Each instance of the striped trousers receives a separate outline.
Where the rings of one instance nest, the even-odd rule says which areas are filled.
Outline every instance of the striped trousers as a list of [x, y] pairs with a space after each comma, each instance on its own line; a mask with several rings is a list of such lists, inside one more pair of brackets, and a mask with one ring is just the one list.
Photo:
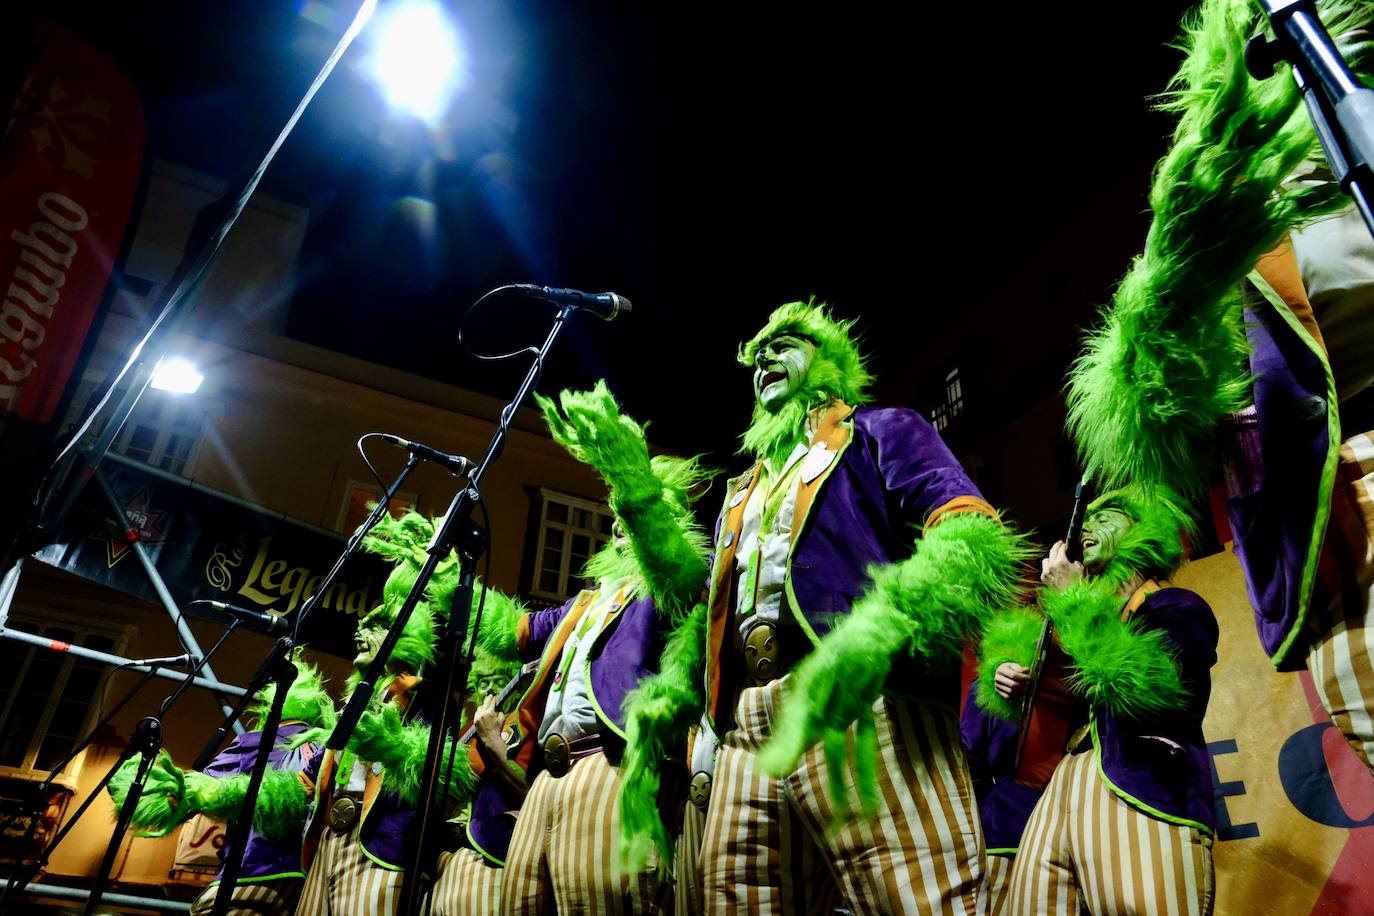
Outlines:
[[1368, 432], [1349, 438], [1342, 444], [1331, 504], [1331, 510], [1307, 622], [1310, 638], [1307, 661], [1318, 695], [1340, 733], [1367, 767], [1374, 769], [1374, 614], [1370, 613], [1374, 605], [1374, 510], [1374, 442]]
[[655, 859], [642, 874], [627, 875], [618, 862], [620, 773], [600, 752], [575, 760], [567, 773], [559, 779], [540, 771], [530, 787], [519, 814], [504, 869], [502, 900], [506, 914], [637, 914], [671, 912], [671, 888], [667, 881], [659, 881]]
[[[277, 878], [259, 882], [237, 883], [232, 891], [230, 904], [226, 912], [230, 916], [287, 916], [294, 911], [303, 882], [301, 878]], [[219, 887], [218, 881], [210, 885], [191, 905], [190, 916], [208, 916], [212, 911]]]
[[977, 912], [979, 916], [1001, 916], [1006, 913], [1010, 887], [1010, 879], [1014, 862], [1014, 856], [1000, 855], [986, 855], [983, 884], [979, 892]]
[[701, 850], [706, 814], [689, 800], [684, 806], [681, 832], [676, 844], [674, 867], [674, 896], [676, 916], [701, 916], [704, 910], [701, 864]]
[[[785, 679], [742, 691], [736, 710], [736, 727], [724, 736], [717, 759], [702, 848], [706, 913], [831, 913], [840, 905], [857, 914], [973, 914], [981, 875], [983, 844], [971, 785], [954, 715], [880, 697], [874, 707], [879, 755], [877, 774], [881, 804], [876, 818], [837, 825], [829, 804], [829, 774], [821, 747], [810, 748], [795, 772], [776, 780], [754, 770], [754, 753], [768, 738], [774, 711], [783, 700]], [[842, 781], [853, 796], [853, 761]]]
[[455, 851], [441, 853], [438, 862], [438, 877], [432, 890], [433, 904], [430, 911], [431, 916], [496, 916], [503, 912], [501, 896], [503, 873], [502, 869], [471, 848], [463, 847]]
[[1012, 869], [1009, 898], [1003, 910], [1009, 916], [1078, 916], [1082, 911], [1098, 916], [1211, 916], [1214, 892], [1211, 838], [1194, 828], [1173, 825], [1136, 810], [1114, 794], [1098, 773], [1097, 752], [1092, 748], [1064, 757], [1031, 815]]
[[347, 835], [339, 835], [326, 826], [315, 856], [309, 867], [296, 912], [297, 916], [392, 916], [396, 911], [404, 875], [402, 871], [383, 868], [366, 856], [359, 838], [361, 818]]

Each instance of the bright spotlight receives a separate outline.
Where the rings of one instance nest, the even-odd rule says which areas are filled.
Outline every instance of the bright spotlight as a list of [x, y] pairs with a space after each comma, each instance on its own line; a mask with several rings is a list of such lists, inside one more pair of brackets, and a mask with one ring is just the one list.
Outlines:
[[436, 126], [446, 111], [449, 101], [465, 81], [466, 55], [457, 29], [438, 0], [401, 0], [393, 6], [380, 10], [372, 26], [371, 51], [366, 65], [380, 85], [388, 103], [395, 108], [413, 113], [432, 126]]
[[171, 357], [161, 361], [154, 372], [150, 384], [155, 389], [180, 394], [194, 393], [204, 380], [204, 376], [187, 359], [180, 357]]

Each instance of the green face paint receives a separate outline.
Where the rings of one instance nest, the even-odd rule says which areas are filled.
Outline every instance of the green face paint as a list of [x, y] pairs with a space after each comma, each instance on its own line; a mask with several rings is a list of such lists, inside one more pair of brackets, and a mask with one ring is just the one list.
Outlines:
[[800, 389], [815, 358], [817, 347], [815, 343], [802, 335], [790, 332], [785, 332], [772, 338], [759, 347], [755, 360], [753, 383], [755, 399], [765, 410], [774, 411], [784, 404]]
[[1122, 540], [1135, 523], [1125, 512], [1115, 508], [1103, 508], [1088, 515], [1084, 523], [1082, 541], [1084, 566], [1087, 572], [1095, 574], [1105, 568], [1116, 556]]

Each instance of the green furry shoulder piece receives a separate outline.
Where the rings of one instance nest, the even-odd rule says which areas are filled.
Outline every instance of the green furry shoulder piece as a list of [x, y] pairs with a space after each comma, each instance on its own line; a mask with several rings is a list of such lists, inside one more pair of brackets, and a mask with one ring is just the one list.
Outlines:
[[1186, 708], [1187, 697], [1178, 668], [1163, 631], [1145, 629], [1137, 617], [1120, 618], [1124, 600], [1105, 583], [1082, 582], [1064, 589], [1042, 589], [1041, 604], [1054, 625], [1057, 641], [1071, 660], [1070, 687], [1085, 696], [1092, 705], [1100, 705], [1125, 718], [1145, 718]]

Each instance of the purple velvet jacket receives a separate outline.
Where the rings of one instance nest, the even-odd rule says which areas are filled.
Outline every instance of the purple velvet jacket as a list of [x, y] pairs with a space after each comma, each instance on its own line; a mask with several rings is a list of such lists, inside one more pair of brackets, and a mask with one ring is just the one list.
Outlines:
[[[666, 634], [650, 596], [631, 597], [602, 628], [590, 652], [587, 676], [588, 697], [592, 702], [606, 738], [612, 741], [624, 738], [624, 698], [642, 680], [656, 673]], [[511, 759], [533, 779], [541, 767], [536, 739], [554, 676], [566, 642], [581, 615], [599, 595], [598, 589], [585, 590], [559, 608], [532, 612], [520, 619], [517, 644], [524, 659], [539, 659], [540, 665], [513, 715], [518, 737]], [[519, 809], [519, 801], [508, 797], [500, 783], [484, 779], [474, 800], [468, 828], [469, 843], [493, 861], [504, 862], [514, 827], [513, 811]], [[478, 771], [484, 766], [475, 753], [469, 755]]]
[[1235, 539], [1235, 553], [1242, 566], [1262, 646], [1280, 669], [1295, 670], [1305, 663], [1302, 628], [1315, 579], [1316, 567], [1326, 525], [1341, 437], [1334, 380], [1323, 351], [1277, 295], [1255, 275], [1251, 278], [1269, 300], [1246, 310], [1247, 333], [1252, 350], [1249, 366], [1254, 377], [1252, 407], [1237, 417], [1225, 436], [1228, 515]]
[[[935, 512], [952, 503], [979, 511], [992, 511], [933, 427], [918, 413], [909, 409], [864, 407], [853, 411], [839, 424], [842, 434], [828, 439], [834, 453], [804, 514], [799, 504], [784, 586], [813, 643], [825, 635], [870, 584], [869, 566], [898, 562], [913, 555], [921, 527]], [[732, 545], [740, 538], [739, 494], [752, 484], [753, 469], [727, 484], [725, 507], [717, 524], [711, 584], [711, 632], [707, 659], [708, 711], [719, 734], [728, 727], [730, 697], [739, 687], [737, 666], [723, 662], [733, 616], [736, 575]], [[960, 659], [953, 658], [935, 670], [909, 663], [896, 665], [889, 685], [896, 693], [957, 709]], [[816, 439], [824, 439], [824, 424]]]
[[[413, 826], [415, 810], [402, 802], [396, 793], [387, 788], [384, 772], [381, 777], [379, 791], [364, 796], [360, 842], [366, 854], [381, 866], [393, 870], [403, 870], [415, 840]], [[316, 786], [313, 814], [307, 826], [302, 860], [308, 869], [322, 833], [326, 828], [327, 816], [340, 782], [347, 784], [349, 771], [340, 772], [332, 762], [324, 780], [320, 778], [324, 761], [334, 759], [333, 751], [317, 754], [304, 771]], [[433, 690], [425, 691], [425, 681], [418, 681], [408, 694], [408, 701], [404, 715], [406, 721], [430, 722]], [[347, 752], [348, 766], [351, 771], [352, 752]], [[450, 721], [460, 721], [461, 716], [451, 715]]]
[[[259, 881], [282, 877], [303, 877], [299, 844], [295, 839], [279, 845], [250, 827], [242, 867], [242, 881]], [[203, 772], [209, 776], [220, 778], [252, 772], [259, 744], [260, 731], [249, 731], [239, 736], [207, 765]], [[269, 754], [269, 768], [288, 772], [299, 772], [320, 755], [319, 745], [307, 744], [291, 750], [285, 746], [291, 738], [305, 730], [308, 726], [298, 723], [283, 724], [279, 729], [277, 744]], [[218, 853], [223, 859], [223, 849]]]
[[[1116, 794], [1144, 813], [1212, 833], [1215, 827], [1211, 770], [1202, 725], [1210, 695], [1210, 668], [1215, 664], [1219, 633], [1215, 616], [1205, 601], [1193, 591], [1179, 588], [1164, 588], [1149, 594], [1134, 614], [1144, 629], [1161, 631], [1178, 664], [1188, 700], [1185, 710], [1138, 720], [1117, 715], [1104, 708], [1091, 709], [1092, 735], [1101, 775]], [[987, 850], [1014, 853], [1032, 809], [1043, 791], [1016, 783], [1012, 778], [1019, 724], [990, 716], [969, 699], [962, 716], [961, 730], [975, 784]]]
[[[623, 739], [625, 725], [623, 703], [626, 695], [642, 681], [656, 673], [667, 632], [651, 598], [641, 588], [602, 628], [590, 652], [589, 662], [588, 695], [606, 732]], [[553, 674], [577, 616], [594, 601], [600, 591], [593, 589], [584, 591], [559, 608], [532, 612], [521, 620], [519, 636], [520, 651], [526, 660], [538, 658], [540, 665], [520, 706], [521, 713], [529, 712], [532, 716], [521, 722], [522, 738], [534, 742]]]

